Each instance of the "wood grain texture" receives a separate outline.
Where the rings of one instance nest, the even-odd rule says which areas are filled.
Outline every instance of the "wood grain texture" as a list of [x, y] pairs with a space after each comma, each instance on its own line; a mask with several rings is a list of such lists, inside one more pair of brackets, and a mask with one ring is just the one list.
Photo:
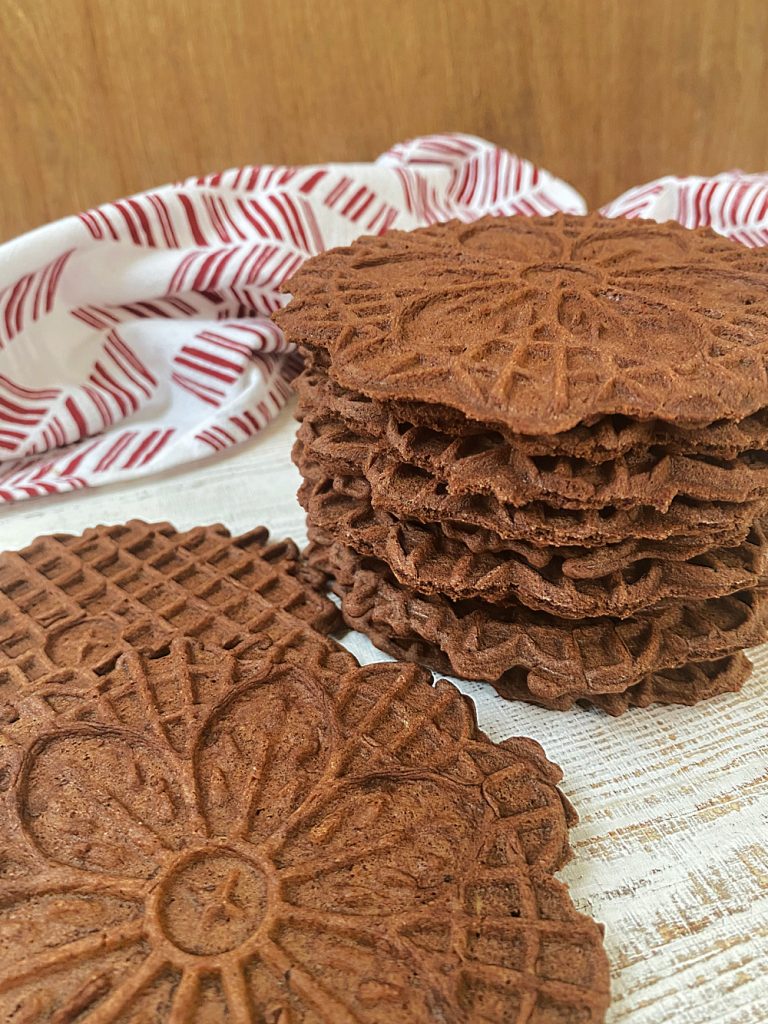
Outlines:
[[[489, 685], [467, 682], [458, 684], [476, 703], [481, 727], [496, 741], [515, 734], [535, 737], [565, 772], [563, 787], [582, 818], [571, 836], [575, 857], [562, 873], [579, 909], [606, 924], [606, 944], [612, 967], [613, 1002], [608, 1024], [764, 1024], [768, 1019], [768, 856], [766, 838], [768, 815], [768, 777], [765, 752], [768, 747], [768, 644], [757, 652], [754, 675], [740, 694], [727, 695], [692, 708], [672, 707], [630, 711], [617, 720], [583, 708], [560, 713], [502, 700]], [[23, 502], [0, 513], [0, 549], [21, 547], [39, 535], [54, 531], [78, 532], [97, 523], [117, 523], [132, 517], [173, 521], [180, 529], [218, 521], [240, 533], [264, 522], [276, 537], [290, 535], [302, 544], [305, 539], [304, 515], [294, 496], [300, 479], [289, 457], [295, 427], [289, 408], [253, 443], [193, 467], [73, 495]], [[363, 662], [389, 660], [358, 633], [347, 633], [342, 642]]]
[[0, 239], [78, 209], [185, 176], [248, 163], [371, 159], [395, 141], [432, 131], [461, 130], [482, 135], [536, 161], [577, 186], [594, 206], [626, 188], [668, 172], [709, 173], [738, 166], [751, 171], [768, 168], [768, 124], [766, 120], [768, 4], [760, 0], [472, 0], [111, 0], [0, 0], [0, 163], [5, 174]]

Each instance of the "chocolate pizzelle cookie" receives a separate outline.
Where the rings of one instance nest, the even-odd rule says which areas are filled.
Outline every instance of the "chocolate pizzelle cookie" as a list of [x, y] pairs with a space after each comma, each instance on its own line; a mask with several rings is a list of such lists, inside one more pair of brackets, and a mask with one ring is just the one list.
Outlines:
[[600, 1024], [609, 1002], [608, 966], [599, 925], [578, 913], [555, 873], [569, 857], [568, 830], [576, 815], [557, 787], [561, 774], [530, 739], [491, 743], [478, 729], [471, 704], [455, 688], [411, 664], [391, 663], [361, 668], [352, 656], [312, 627], [331, 628], [330, 603], [314, 591], [323, 574], [299, 560], [292, 542], [271, 545], [264, 529], [233, 539], [220, 526], [178, 533], [170, 525], [135, 523], [40, 539], [21, 552], [0, 554], [0, 1014], [3, 1021], [177, 1024], [252, 1020], [326, 1024], [529, 1019], [544, 1024]]
[[485, 218], [469, 225], [457, 222], [360, 240], [307, 261], [289, 283], [293, 301], [276, 318], [291, 339], [327, 353], [329, 376], [342, 386], [377, 398], [443, 404], [481, 422], [500, 423], [519, 433], [553, 435], [601, 417], [617, 415], [699, 428], [721, 420], [741, 420], [768, 406], [766, 384], [768, 271], [762, 254], [728, 241], [708, 229], [688, 230], [674, 223], [626, 222], [591, 216], [556, 215], [551, 218]]
[[368, 238], [309, 260], [289, 283], [292, 299], [275, 319], [305, 354], [306, 368], [297, 383], [300, 426], [293, 456], [304, 478], [299, 497], [307, 512], [314, 562], [334, 577], [345, 620], [390, 652], [457, 675], [492, 682], [502, 694], [560, 708], [585, 700], [612, 713], [654, 701], [690, 703], [740, 686], [748, 664], [739, 650], [768, 639], [765, 603], [768, 549], [763, 523], [768, 513], [768, 273], [763, 257], [704, 229], [689, 231], [676, 224], [559, 215], [549, 218], [490, 218]]
[[486, 495], [507, 506], [521, 509], [537, 500], [567, 510], [635, 509], [646, 508], [666, 512], [676, 499], [734, 504], [758, 501], [768, 505], [768, 461], [759, 453], [747, 453], [734, 460], [706, 460], [694, 456], [623, 457], [593, 465], [585, 460], [560, 457], [535, 458], [510, 451], [509, 447], [488, 442], [468, 446], [436, 431], [413, 427], [378, 440], [348, 429], [324, 415], [305, 417], [298, 435], [326, 465], [349, 473], [362, 453], [384, 467], [414, 466], [446, 494], [478, 498]]

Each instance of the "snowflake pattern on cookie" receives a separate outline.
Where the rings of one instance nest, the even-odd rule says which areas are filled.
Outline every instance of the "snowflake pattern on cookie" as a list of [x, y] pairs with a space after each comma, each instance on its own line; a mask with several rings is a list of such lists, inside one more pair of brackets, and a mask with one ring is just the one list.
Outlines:
[[329, 374], [342, 385], [380, 399], [404, 399], [448, 405], [478, 420], [498, 422], [520, 433], [551, 435], [604, 415], [621, 414], [641, 419], [658, 418], [687, 426], [707, 424], [719, 419], [740, 419], [768, 405], [768, 268], [760, 251], [750, 251], [705, 229], [689, 230], [678, 225], [558, 214], [550, 218], [484, 218], [469, 226], [455, 221], [407, 233], [394, 231], [380, 238], [367, 237], [309, 260], [289, 283], [293, 301], [275, 317], [291, 341], [329, 352]]

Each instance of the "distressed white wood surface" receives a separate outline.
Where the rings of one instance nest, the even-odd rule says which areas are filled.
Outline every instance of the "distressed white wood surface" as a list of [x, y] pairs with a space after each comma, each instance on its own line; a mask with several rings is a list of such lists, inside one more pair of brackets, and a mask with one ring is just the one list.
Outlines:
[[[614, 1024], [764, 1024], [768, 1021], [768, 703], [768, 645], [755, 653], [755, 672], [741, 694], [726, 696], [693, 708], [663, 708], [631, 711], [617, 720], [592, 711], [552, 712], [501, 700], [488, 685], [460, 683], [475, 700], [481, 725], [495, 740], [512, 735], [532, 735], [565, 771], [563, 787], [582, 818], [572, 835], [575, 857], [562, 873], [579, 907], [607, 925], [607, 945], [613, 968], [613, 1006], [608, 1019]], [[91, 525], [128, 519], [170, 520], [181, 529], [218, 520], [237, 533], [263, 522], [278, 537], [287, 534], [304, 543], [304, 516], [294, 497], [299, 477], [288, 456], [295, 426], [288, 411], [255, 442], [231, 455], [138, 482], [22, 504], [0, 512], [0, 549], [19, 547], [50, 531], [78, 532]], [[361, 635], [349, 633], [343, 642], [364, 662], [385, 659]]]

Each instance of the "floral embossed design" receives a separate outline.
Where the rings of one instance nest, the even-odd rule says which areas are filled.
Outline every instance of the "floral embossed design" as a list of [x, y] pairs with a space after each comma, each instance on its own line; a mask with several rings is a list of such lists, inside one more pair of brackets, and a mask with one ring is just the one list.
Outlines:
[[13, 778], [3, 810], [0, 903], [0, 1014], [3, 1020], [72, 1022], [199, 1021], [214, 1022], [559, 1021], [602, 1021], [607, 1001], [607, 967], [598, 926], [575, 912], [563, 886], [551, 877], [565, 859], [571, 811], [554, 784], [560, 775], [531, 740], [492, 744], [478, 732], [468, 704], [448, 683], [432, 688], [419, 668], [394, 664], [331, 672], [325, 646], [292, 659], [290, 647], [248, 664], [190, 641], [177, 640], [168, 653], [150, 660], [129, 652], [104, 676], [65, 674], [29, 683], [17, 699], [18, 715], [2, 732]]
[[330, 353], [329, 374], [343, 386], [383, 399], [407, 399], [446, 404], [478, 420], [499, 422], [521, 433], [551, 435], [604, 415], [619, 413], [643, 419], [656, 417], [686, 425], [704, 425], [720, 418], [739, 419], [768, 405], [768, 270], [763, 256], [703, 229], [692, 231], [676, 225], [557, 214], [550, 218], [486, 218], [469, 225], [456, 222], [361, 240], [309, 260], [289, 283], [293, 301], [276, 317], [290, 339]]

